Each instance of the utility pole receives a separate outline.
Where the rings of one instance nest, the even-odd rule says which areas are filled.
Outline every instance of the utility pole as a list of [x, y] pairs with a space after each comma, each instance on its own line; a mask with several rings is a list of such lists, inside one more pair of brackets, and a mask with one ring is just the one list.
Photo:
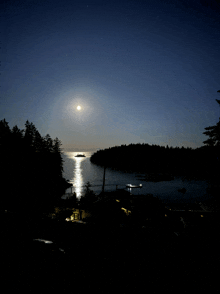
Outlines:
[[105, 178], [105, 174], [106, 168], [104, 165], [104, 169], [103, 180], [102, 193], [104, 194]]

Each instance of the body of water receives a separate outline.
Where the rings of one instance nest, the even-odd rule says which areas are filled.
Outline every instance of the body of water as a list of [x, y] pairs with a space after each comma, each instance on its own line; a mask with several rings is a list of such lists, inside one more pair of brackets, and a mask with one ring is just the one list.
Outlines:
[[[152, 182], [141, 181], [139, 178], [137, 173], [128, 173], [112, 170], [107, 168], [105, 176], [105, 191], [111, 191], [116, 190], [116, 184], [120, 190], [121, 189], [126, 188], [126, 184], [138, 185], [142, 184], [142, 189], [132, 189], [131, 193], [135, 195], [142, 194], [152, 194], [167, 202], [184, 202], [191, 203], [196, 201], [200, 201], [206, 198], [206, 191], [207, 185], [206, 181], [184, 181], [180, 178], [176, 178], [172, 181]], [[64, 167], [63, 176], [73, 184], [73, 187], [66, 190], [66, 193], [76, 192], [77, 197], [81, 197], [84, 192], [85, 184], [89, 181], [92, 185], [91, 189], [98, 194], [102, 191], [103, 175], [104, 169], [90, 162], [90, 158], [93, 152], [64, 152], [63, 155], [64, 162], [63, 167]], [[183, 188], [187, 189], [185, 195], [177, 190]], [[86, 157], [74, 157], [79, 153], [83, 153]]]

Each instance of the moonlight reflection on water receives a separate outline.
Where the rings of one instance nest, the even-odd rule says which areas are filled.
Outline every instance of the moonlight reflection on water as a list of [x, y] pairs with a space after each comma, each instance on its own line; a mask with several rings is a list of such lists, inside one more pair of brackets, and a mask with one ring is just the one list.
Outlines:
[[[167, 202], [190, 202], [194, 203], [197, 199], [201, 201], [203, 197], [206, 197], [206, 193], [207, 183], [204, 181], [184, 181], [178, 177], [171, 181], [152, 182], [142, 181], [140, 176], [135, 173], [125, 173], [107, 168], [105, 178], [105, 191], [111, 191], [115, 190], [117, 184], [119, 189], [126, 189], [126, 184], [138, 185], [142, 184], [142, 189], [132, 189], [132, 194], [135, 195], [144, 194], [142, 195], [152, 194]], [[101, 193], [103, 180], [103, 167], [98, 166], [90, 162], [90, 158], [93, 152], [85, 152], [64, 152], [63, 158], [64, 162], [63, 168], [64, 168], [63, 176], [73, 184], [73, 187], [66, 190], [66, 193], [75, 192], [78, 199], [83, 195], [85, 186], [88, 181], [90, 182], [92, 190], [97, 194]], [[74, 157], [79, 153], [83, 153], [87, 157]], [[178, 190], [182, 189], [185, 188], [186, 190], [185, 194], [178, 192]]]
[[74, 170], [73, 187], [75, 188], [74, 191], [76, 193], [77, 197], [81, 197], [83, 192], [83, 183], [82, 166], [82, 162], [86, 159], [82, 157], [75, 157], [73, 158], [75, 162]]

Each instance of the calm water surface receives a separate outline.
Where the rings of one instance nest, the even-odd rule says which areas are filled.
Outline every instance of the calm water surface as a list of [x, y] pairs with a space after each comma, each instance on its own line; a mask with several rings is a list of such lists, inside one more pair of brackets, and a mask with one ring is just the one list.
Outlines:
[[[200, 201], [206, 198], [206, 193], [207, 183], [204, 181], [183, 181], [179, 178], [175, 178], [173, 181], [153, 182], [149, 182], [141, 181], [136, 173], [127, 173], [106, 169], [105, 182], [105, 191], [112, 191], [116, 189], [117, 184], [119, 189], [126, 188], [126, 184], [132, 184], [136, 185], [140, 184], [144, 185], [142, 189], [132, 189], [132, 194], [137, 195], [150, 193], [160, 198], [164, 201], [171, 202], [191, 202]], [[103, 179], [103, 168], [95, 165], [90, 162], [90, 158], [93, 152], [63, 152], [64, 165], [63, 163], [64, 170], [63, 175], [74, 186], [66, 190], [66, 193], [76, 192], [77, 197], [81, 197], [84, 192], [85, 184], [89, 181], [92, 185], [91, 189], [97, 194], [101, 192]], [[178, 192], [178, 189], [184, 188], [187, 190], [185, 194]], [[78, 153], [82, 153], [87, 157], [75, 157]]]

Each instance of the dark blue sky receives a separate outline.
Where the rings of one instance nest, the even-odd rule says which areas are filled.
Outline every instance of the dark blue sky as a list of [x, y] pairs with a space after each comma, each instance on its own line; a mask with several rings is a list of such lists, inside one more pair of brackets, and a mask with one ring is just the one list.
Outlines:
[[[133, 143], [144, 143], [174, 146], [197, 147], [202, 146], [206, 136], [202, 134], [205, 127], [216, 124], [220, 116], [219, 107], [215, 99], [219, 99], [220, 79], [220, 6], [216, 0], [202, 1], [168, 1], [164, 0], [134, 1], [108, 1], [80, 0], [76, 1], [38, 0], [14, 1], [6, 0], [1, 5], [1, 40], [0, 119], [6, 118], [11, 128], [16, 124], [23, 129], [26, 120], [33, 122], [42, 135], [50, 134], [52, 138], [58, 137], [62, 142], [64, 148], [82, 149], [101, 148]], [[83, 107], [79, 112], [76, 108], [77, 104]]]

